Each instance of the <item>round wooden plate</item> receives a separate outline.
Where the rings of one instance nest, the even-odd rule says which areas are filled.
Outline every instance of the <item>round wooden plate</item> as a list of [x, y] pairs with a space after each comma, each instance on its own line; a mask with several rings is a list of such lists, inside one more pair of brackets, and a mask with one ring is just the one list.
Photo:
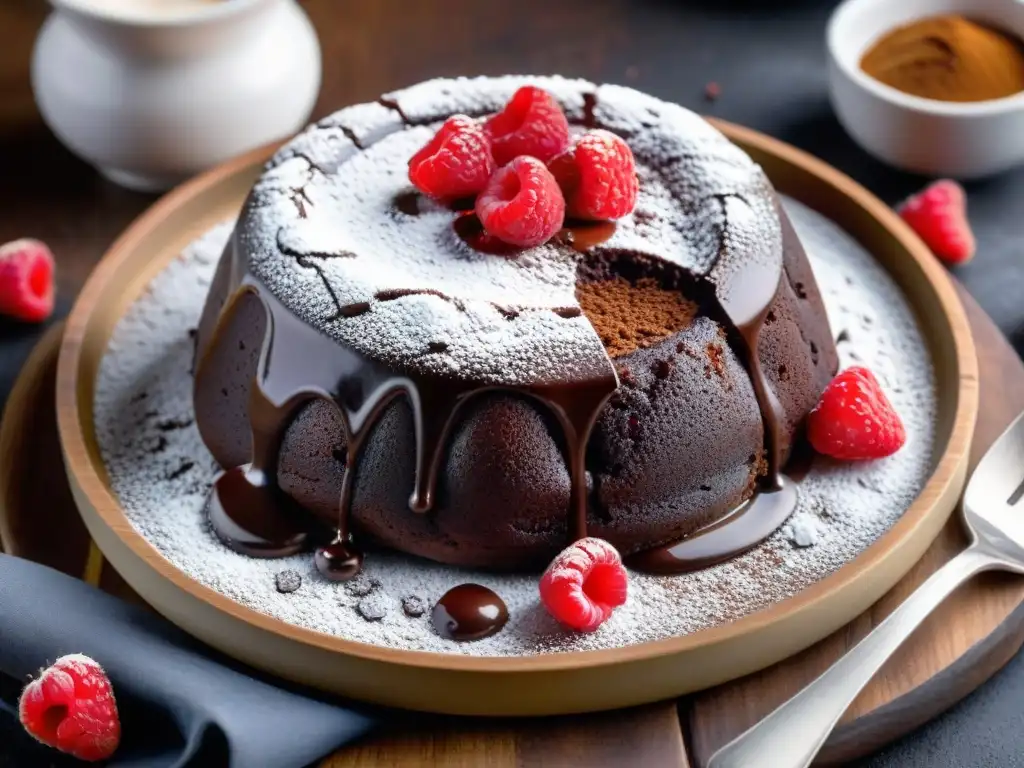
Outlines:
[[860, 240], [901, 285], [919, 315], [936, 370], [940, 395], [935, 468], [921, 494], [891, 530], [848, 565], [792, 598], [731, 623], [685, 636], [610, 650], [516, 658], [483, 658], [398, 650], [349, 641], [293, 626], [245, 607], [185, 576], [131, 527], [109, 486], [93, 433], [92, 408], [96, 371], [115, 323], [153, 277], [195, 237], [237, 211], [271, 150], [258, 150], [211, 171], [171, 193], [140, 218], [111, 249], [84, 288], [69, 319], [58, 365], [57, 390], [58, 425], [71, 488], [88, 530], [108, 560], [149, 604], [191, 633], [227, 653], [286, 678], [371, 702], [446, 713], [500, 715], [544, 714], [617, 708], [698, 690], [762, 669], [820, 640], [868, 608], [912, 568], [944, 525], [962, 489], [978, 403], [976, 359], [969, 327], [950, 280], [921, 243], [886, 206], [848, 178], [806, 154], [755, 132], [722, 123], [718, 127], [763, 165], [778, 189], [822, 212]]

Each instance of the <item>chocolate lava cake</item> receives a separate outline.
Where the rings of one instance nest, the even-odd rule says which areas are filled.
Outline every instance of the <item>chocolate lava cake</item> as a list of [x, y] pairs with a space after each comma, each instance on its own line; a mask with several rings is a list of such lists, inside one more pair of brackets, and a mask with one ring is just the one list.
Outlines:
[[[212, 284], [198, 333], [194, 404], [201, 437], [225, 471], [214, 488], [234, 527], [214, 526], [226, 543], [250, 554], [285, 554], [339, 535], [447, 563], [504, 570], [542, 567], [576, 536], [600, 536], [626, 556], [685, 537], [729, 514], [785, 468], [806, 416], [837, 369], [837, 356], [821, 299], [804, 252], [762, 170], [701, 117], [628, 88], [558, 78], [506, 77], [430, 81], [336, 113], [305, 131], [276, 154], [249, 195]], [[489, 253], [472, 247], [472, 218], [417, 194], [407, 181], [406, 164], [446, 118], [457, 112], [480, 118], [498, 111], [523, 83], [539, 86], [554, 94], [575, 130], [601, 127], [626, 139], [636, 158], [639, 192], [635, 210], [615, 223], [570, 226], [547, 244], [510, 253]]]

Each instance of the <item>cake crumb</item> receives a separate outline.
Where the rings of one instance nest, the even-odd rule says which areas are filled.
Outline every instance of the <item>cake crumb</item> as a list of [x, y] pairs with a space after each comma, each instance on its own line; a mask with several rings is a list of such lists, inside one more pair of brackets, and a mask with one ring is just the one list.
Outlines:
[[287, 569], [278, 572], [275, 577], [275, 583], [278, 593], [287, 594], [295, 592], [301, 587], [302, 581], [301, 575], [296, 571], [291, 569]]
[[713, 371], [720, 377], [724, 377], [725, 374], [724, 351], [723, 345], [712, 342], [707, 345], [706, 351]]
[[374, 622], [383, 620], [388, 612], [387, 607], [387, 603], [383, 595], [379, 594], [375, 594], [364, 598], [358, 603], [357, 610], [359, 615], [367, 621]]
[[815, 517], [808, 515], [804, 515], [795, 518], [784, 527], [784, 534], [796, 547], [801, 548], [811, 547], [817, 543], [819, 536], [819, 523]]
[[426, 611], [426, 605], [422, 598], [414, 595], [404, 597], [402, 603], [403, 610], [408, 617], [417, 618], [423, 615]]
[[344, 589], [349, 594], [356, 597], [364, 597], [370, 594], [381, 585], [378, 579], [371, 578], [366, 576], [365, 572], [361, 572], [351, 580], [344, 583]]

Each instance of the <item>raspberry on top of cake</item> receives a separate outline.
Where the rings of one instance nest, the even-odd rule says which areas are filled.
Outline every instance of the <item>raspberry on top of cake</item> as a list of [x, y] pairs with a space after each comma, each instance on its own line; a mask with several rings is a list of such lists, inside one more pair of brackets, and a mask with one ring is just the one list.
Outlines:
[[760, 168], [697, 115], [627, 88], [559, 78], [506, 77], [431, 81], [386, 95], [378, 102], [346, 108], [313, 126], [280, 151], [255, 189], [244, 217], [245, 243], [251, 269], [292, 311], [358, 351], [400, 365], [502, 386], [589, 377], [608, 370], [606, 351], [585, 315], [568, 316], [567, 308], [581, 309], [576, 293], [579, 254], [568, 244], [553, 239], [501, 260], [473, 248], [456, 233], [449, 207], [423, 195], [413, 205], [397, 205], [410, 192], [407, 164], [453, 113], [481, 118], [498, 113], [523, 85], [550, 92], [575, 128], [594, 127], [624, 138], [635, 157], [639, 183], [634, 206], [596, 251], [633, 253], [675, 265], [714, 284], [724, 297], [748, 289], [744, 276], [755, 262], [779, 279], [782, 260], [781, 232], [771, 187]]

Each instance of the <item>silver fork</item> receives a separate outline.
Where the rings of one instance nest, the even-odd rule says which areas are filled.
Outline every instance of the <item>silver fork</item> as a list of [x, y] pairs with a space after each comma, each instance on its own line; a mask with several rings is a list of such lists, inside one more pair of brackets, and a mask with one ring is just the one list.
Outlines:
[[808, 767], [847, 708], [885, 662], [925, 618], [959, 585], [980, 572], [997, 569], [1024, 575], [1024, 504], [1019, 503], [1024, 497], [1024, 414], [1020, 415], [987, 451], [970, 479], [963, 500], [963, 517], [972, 543], [928, 579], [884, 621], [817, 679], [758, 723], [712, 754], [706, 768], [804, 768]]

